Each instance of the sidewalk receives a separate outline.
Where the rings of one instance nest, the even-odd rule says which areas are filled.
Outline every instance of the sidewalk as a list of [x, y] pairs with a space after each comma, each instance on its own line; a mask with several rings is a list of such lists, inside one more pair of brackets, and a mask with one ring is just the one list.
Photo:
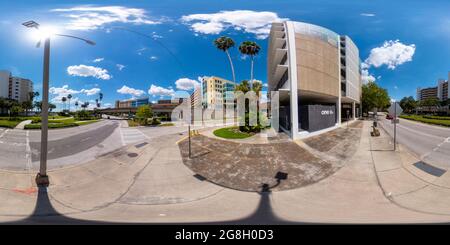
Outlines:
[[32, 123], [32, 120], [26, 120], [21, 122], [14, 128], [17, 129], [23, 130], [25, 127], [25, 126]]

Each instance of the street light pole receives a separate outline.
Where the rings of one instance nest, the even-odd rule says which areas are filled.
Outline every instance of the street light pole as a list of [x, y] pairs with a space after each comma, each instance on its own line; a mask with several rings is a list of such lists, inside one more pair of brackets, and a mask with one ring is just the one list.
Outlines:
[[[40, 161], [40, 165], [39, 172], [36, 177], [36, 184], [39, 186], [49, 186], [49, 179], [47, 175], [47, 156], [48, 152], [47, 148], [48, 144], [48, 118], [49, 82], [50, 50], [50, 33], [46, 33], [49, 35], [45, 37], [44, 49], [44, 53], [43, 82], [43, 86], [41, 108], [41, 144]], [[57, 36], [66, 37], [83, 41], [91, 45], [95, 45], [95, 42], [90, 40], [70, 35], [62, 34], [52, 34], [53, 36]], [[26, 27], [33, 28], [39, 31], [40, 29], [40, 25], [34, 21], [28, 21], [21, 24]], [[37, 44], [38, 48], [40, 45], [40, 40]]]
[[36, 181], [37, 185], [45, 186], [49, 186], [49, 180], [47, 174], [47, 156], [48, 134], [48, 105], [49, 83], [49, 75], [50, 53], [50, 37], [45, 39], [44, 50], [44, 56], [43, 79], [42, 98], [41, 121], [41, 142], [40, 167], [39, 172], [36, 177]]

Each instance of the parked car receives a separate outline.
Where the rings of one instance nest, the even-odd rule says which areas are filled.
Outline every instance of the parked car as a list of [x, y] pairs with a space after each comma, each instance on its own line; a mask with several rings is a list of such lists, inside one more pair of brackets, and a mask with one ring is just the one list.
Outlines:
[[394, 117], [389, 114], [387, 114], [386, 117], [386, 119], [390, 120], [394, 119], [392, 118]]

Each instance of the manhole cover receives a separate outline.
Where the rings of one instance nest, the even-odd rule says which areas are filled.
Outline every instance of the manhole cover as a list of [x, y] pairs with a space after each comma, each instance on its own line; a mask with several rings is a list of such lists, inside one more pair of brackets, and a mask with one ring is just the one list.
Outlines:
[[135, 145], [136, 148], [139, 148], [144, 146], [148, 144], [147, 142], [145, 142]]
[[128, 157], [132, 157], [133, 158], [138, 156], [138, 154], [136, 153], [128, 153]]

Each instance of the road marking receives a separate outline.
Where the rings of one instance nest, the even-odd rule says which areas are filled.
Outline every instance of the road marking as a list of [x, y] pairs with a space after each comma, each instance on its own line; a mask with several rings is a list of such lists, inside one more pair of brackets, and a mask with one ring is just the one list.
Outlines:
[[138, 129], [128, 128], [120, 128], [121, 135], [122, 139], [123, 145], [126, 145], [150, 139], [150, 138], [139, 130]]
[[29, 136], [29, 131], [27, 131], [26, 134], [26, 160], [27, 158], [26, 170], [30, 171], [32, 168], [32, 167], [31, 150]]
[[2, 138], [9, 130], [10, 129], [6, 129], [5, 131], [0, 134], [0, 138]]

